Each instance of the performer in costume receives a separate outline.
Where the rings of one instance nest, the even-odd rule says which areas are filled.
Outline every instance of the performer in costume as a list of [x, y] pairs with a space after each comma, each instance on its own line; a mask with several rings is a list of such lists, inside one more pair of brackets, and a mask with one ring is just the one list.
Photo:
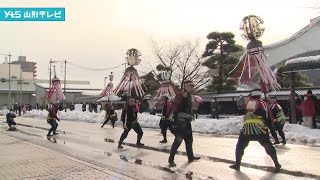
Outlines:
[[123, 92], [126, 94], [127, 98], [125, 107], [122, 110], [121, 120], [123, 121], [124, 131], [121, 136], [119, 141], [118, 148], [123, 148], [122, 144], [124, 140], [127, 136], [132, 128], [137, 134], [137, 141], [136, 146], [141, 146], [145, 145], [140, 142], [143, 135], [143, 132], [140, 125], [137, 121], [137, 117], [139, 110], [139, 106], [133, 97], [142, 97], [145, 93], [145, 92], [141, 85], [143, 84], [136, 70], [133, 66], [137, 65], [141, 62], [140, 58], [141, 54], [136, 48], [132, 48], [126, 51], [126, 55], [127, 55], [126, 59], [127, 63], [130, 67], [127, 68], [120, 82], [114, 91], [118, 94]]
[[106, 113], [105, 120], [101, 127], [102, 129], [104, 125], [107, 124], [108, 121], [111, 120], [112, 126], [114, 128], [115, 123], [117, 120], [117, 113], [116, 113], [112, 104], [113, 103], [109, 101], [105, 106], [106, 106]]
[[271, 157], [274, 162], [276, 168], [278, 171], [281, 167], [277, 157], [276, 150], [273, 146], [269, 138], [268, 129], [271, 131], [275, 131], [272, 125], [271, 119], [268, 115], [268, 107], [267, 103], [261, 100], [261, 90], [254, 90], [250, 93], [251, 97], [246, 103], [245, 108], [247, 112], [244, 116], [244, 124], [241, 130], [239, 138], [236, 147], [236, 153], [235, 151], [236, 159], [236, 163], [229, 167], [236, 170], [240, 170], [240, 166], [242, 157], [245, 149], [248, 145], [250, 141], [258, 141], [265, 149], [267, 154]]
[[156, 101], [161, 101], [163, 105], [162, 108], [162, 116], [159, 125], [163, 136], [163, 140], [159, 142], [161, 143], [167, 143], [167, 128], [168, 130], [168, 127], [172, 134], [173, 133], [172, 122], [172, 105], [171, 100], [175, 98], [176, 95], [172, 86], [171, 79], [170, 81], [171, 74], [169, 70], [163, 67], [159, 66], [158, 65], [156, 70], [161, 71], [157, 76], [157, 78], [161, 84], [158, 90], [158, 93], [152, 98]]
[[123, 148], [122, 144], [125, 139], [132, 128], [137, 134], [137, 141], [136, 145], [138, 146], [142, 146], [145, 145], [141, 143], [142, 135], [143, 137], [143, 132], [139, 123], [137, 120], [138, 111], [137, 110], [134, 98], [130, 98], [128, 102], [128, 103], [122, 110], [121, 121], [123, 122], [124, 126], [124, 131], [121, 136], [119, 141], [118, 148]]
[[16, 125], [16, 121], [15, 123], [14, 118], [16, 118], [16, 116], [13, 110], [14, 109], [10, 109], [10, 112], [6, 114], [6, 119], [7, 121], [6, 122], [8, 123], [9, 129], [7, 130], [11, 131], [9, 130], [13, 130], [16, 128], [12, 128], [12, 125]]
[[59, 121], [61, 120], [57, 117], [57, 113], [59, 108], [59, 101], [55, 101], [53, 105], [49, 108], [49, 111], [47, 119], [47, 124], [48, 122], [51, 126], [51, 127], [48, 132], [47, 135], [48, 136], [52, 136], [51, 133], [52, 131], [53, 133], [53, 135], [59, 134], [57, 133], [56, 132], [58, 125], [57, 120]]
[[186, 150], [189, 162], [192, 162], [201, 158], [199, 157], [195, 157], [193, 153], [193, 149], [192, 146], [193, 140], [191, 122], [193, 118], [192, 116], [191, 107], [191, 103], [192, 99], [191, 98], [191, 94], [194, 90], [194, 86], [193, 82], [188, 80], [184, 83], [185, 87], [183, 91], [177, 94], [174, 101], [175, 106], [174, 107], [174, 128], [175, 138], [171, 148], [170, 155], [168, 160], [169, 166], [173, 167], [177, 165], [174, 162], [174, 157], [177, 151], [183, 140], [185, 141]]
[[161, 130], [162, 136], [163, 134], [163, 140], [159, 142], [161, 143], [167, 143], [167, 130], [169, 127], [170, 132], [173, 134], [172, 122], [172, 105], [168, 97], [166, 96], [162, 96], [162, 99], [161, 97], [163, 104], [162, 113], [162, 117], [161, 117], [159, 125]]
[[[273, 125], [276, 131], [278, 132], [282, 139], [282, 142], [280, 143], [286, 144], [285, 133], [284, 135], [283, 129], [285, 122], [285, 116], [282, 108], [277, 102], [277, 101], [274, 96], [269, 96], [268, 99], [270, 103], [270, 109], [273, 121]], [[279, 140], [277, 140], [273, 143], [276, 144], [280, 144]]]
[[252, 86], [256, 86], [260, 85], [261, 91], [258, 90], [252, 91], [250, 99], [246, 102], [245, 107], [247, 112], [244, 116], [244, 125], [241, 131], [236, 148], [236, 163], [229, 167], [238, 170], [240, 169], [241, 160], [244, 153], [244, 149], [248, 146], [249, 142], [253, 140], [258, 141], [265, 149], [267, 153], [272, 159], [277, 170], [281, 168], [281, 166], [278, 161], [275, 148], [273, 147], [268, 134], [268, 129], [270, 129], [271, 133], [277, 142], [277, 136], [271, 121], [269, 108], [266, 102], [261, 100], [261, 92], [262, 91], [266, 94], [269, 87], [274, 90], [280, 89], [280, 87], [267, 62], [266, 56], [264, 53], [262, 42], [258, 40], [262, 35], [265, 29], [260, 26], [264, 23], [260, 17], [254, 15], [250, 15], [243, 18], [240, 28], [243, 32], [243, 38], [250, 41], [245, 52], [232, 72], [237, 69], [236, 75], [239, 79], [239, 82], [248, 84]]

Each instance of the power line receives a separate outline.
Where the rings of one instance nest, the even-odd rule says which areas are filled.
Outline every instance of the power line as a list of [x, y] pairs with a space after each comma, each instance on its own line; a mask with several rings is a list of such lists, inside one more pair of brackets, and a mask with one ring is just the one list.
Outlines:
[[71, 62], [69, 60], [68, 62], [69, 64], [82, 69], [94, 71], [104, 71], [114, 69], [122, 66], [123, 64], [123, 63], [120, 65], [114, 67], [108, 68], [97, 69], [85, 67]]

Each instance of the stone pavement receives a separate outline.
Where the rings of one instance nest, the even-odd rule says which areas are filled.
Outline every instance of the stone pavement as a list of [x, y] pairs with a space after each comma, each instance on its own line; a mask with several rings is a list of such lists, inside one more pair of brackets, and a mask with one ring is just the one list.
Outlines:
[[15, 179], [74, 179], [78, 180], [85, 179], [131, 179], [129, 178], [106, 169], [76, 159], [45, 148], [41, 147], [16, 139], [10, 137], [2, 134], [0, 134], [0, 179], [6, 179], [4, 180]]

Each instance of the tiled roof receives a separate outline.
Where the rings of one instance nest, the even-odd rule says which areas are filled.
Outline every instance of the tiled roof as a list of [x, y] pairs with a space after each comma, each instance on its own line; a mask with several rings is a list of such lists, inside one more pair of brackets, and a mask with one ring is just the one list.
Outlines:
[[[290, 95], [290, 90], [283, 90], [279, 91], [276, 91], [269, 93], [268, 94], [276, 96], [286, 96]], [[303, 89], [297, 90], [296, 88], [295, 92], [299, 95], [303, 95], [306, 94], [308, 89]], [[309, 90], [312, 90], [312, 94], [316, 95], [320, 95], [320, 88], [314, 88]]]
[[320, 56], [311, 56], [307, 57], [302, 57], [290, 60], [289, 62], [288, 60], [285, 66], [283, 71], [284, 73], [293, 72], [302, 71], [313, 70], [320, 69]]
[[246, 92], [236, 92], [220, 93], [221, 94], [215, 93], [209, 93], [211, 92], [205, 93], [199, 93], [196, 95], [198, 95], [203, 98], [226, 98], [239, 97], [240, 95], [244, 96], [244, 97], [249, 95], [251, 93], [248, 91], [244, 91]]
[[[195, 95], [198, 95], [204, 99], [209, 100], [217, 98], [230, 98], [239, 97], [241, 94], [243, 97], [247, 97], [250, 93], [250, 91], [240, 91], [238, 92], [234, 91], [236, 92], [218, 93], [207, 92], [205, 93], [199, 93]], [[296, 91], [295, 91], [298, 95], [302, 95], [306, 94], [309, 89], [313, 91], [311, 92], [315, 95], [320, 95], [320, 88], [306, 88], [304, 89], [296, 89]], [[283, 89], [283, 90], [271, 92], [269, 93], [268, 94], [276, 96], [289, 96], [290, 94], [290, 90], [286, 89]]]

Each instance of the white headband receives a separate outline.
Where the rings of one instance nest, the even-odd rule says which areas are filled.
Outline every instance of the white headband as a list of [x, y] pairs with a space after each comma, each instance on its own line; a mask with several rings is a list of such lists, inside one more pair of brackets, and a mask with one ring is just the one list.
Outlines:
[[261, 91], [259, 90], [255, 90], [250, 93], [252, 97], [253, 96], [261, 96]]

